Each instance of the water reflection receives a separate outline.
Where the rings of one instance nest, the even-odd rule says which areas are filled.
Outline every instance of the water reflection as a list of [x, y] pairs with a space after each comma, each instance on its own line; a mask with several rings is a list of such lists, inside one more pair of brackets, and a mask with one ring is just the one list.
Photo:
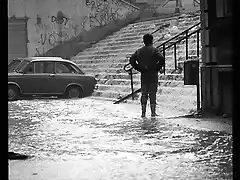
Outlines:
[[[232, 135], [214, 131], [200, 131], [187, 128], [172, 123], [164, 118], [148, 119], [140, 119], [131, 114], [127, 114], [121, 107], [121, 105], [114, 105], [110, 102], [104, 102], [88, 99], [80, 99], [78, 100], [38, 100], [9, 102], [9, 114], [8, 118], [9, 126], [9, 151], [13, 151], [38, 157], [59, 158], [64, 156], [69, 157], [79, 156], [82, 158], [95, 159], [93, 158], [104, 154], [108, 161], [116, 165], [116, 156], [121, 159], [133, 157], [133, 156], [139, 160], [131, 160], [136, 166], [151, 167], [151, 172], [157, 174], [161, 172], [163, 177], [179, 179], [232, 179]], [[156, 163], [159, 168], [155, 169]], [[187, 169], [187, 174], [183, 175], [186, 171]]]

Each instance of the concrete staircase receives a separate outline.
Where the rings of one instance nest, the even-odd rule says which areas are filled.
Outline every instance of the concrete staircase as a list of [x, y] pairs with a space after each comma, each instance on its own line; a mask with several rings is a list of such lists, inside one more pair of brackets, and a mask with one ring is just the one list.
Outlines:
[[[93, 93], [93, 97], [108, 98], [106, 99], [116, 100], [132, 92], [130, 85], [131, 82], [129, 74], [123, 70], [123, 66], [128, 62], [125, 55], [134, 53], [139, 47], [143, 46], [142, 40], [142, 36], [147, 33], [150, 33], [161, 27], [161, 30], [153, 34], [155, 40], [162, 39], [153, 45], [156, 46], [185, 30], [196, 23], [200, 22], [200, 18], [198, 13], [194, 14], [184, 14], [180, 16], [166, 19], [160, 19], [135, 23], [131, 24], [103, 40], [94, 45], [90, 48], [80, 53], [71, 59], [86, 73], [94, 75], [100, 80], [98, 83], [99, 88]], [[159, 81], [160, 85], [157, 97], [159, 106], [170, 106], [167, 108], [173, 108], [182, 111], [188, 111], [192, 109], [196, 109], [196, 86], [184, 86], [183, 77], [183, 63], [185, 59], [185, 45], [183, 41], [181, 44], [177, 45], [177, 59], [179, 69], [175, 71], [174, 67], [173, 48], [171, 48], [166, 51], [166, 75], [161, 74], [159, 77]], [[189, 58], [196, 58], [196, 37], [189, 38]], [[140, 88], [140, 73], [133, 75], [134, 81], [134, 90]], [[139, 103], [140, 94], [137, 94], [134, 101], [130, 98], [127, 102]]]

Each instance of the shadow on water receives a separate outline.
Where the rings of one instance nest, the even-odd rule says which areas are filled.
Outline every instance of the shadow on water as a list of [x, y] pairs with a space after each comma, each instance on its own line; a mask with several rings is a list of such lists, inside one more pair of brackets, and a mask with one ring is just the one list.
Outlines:
[[142, 121], [141, 125], [141, 129], [143, 130], [145, 134], [151, 134], [158, 133], [159, 131], [158, 127], [157, 129], [158, 122], [156, 118], [143, 118]]

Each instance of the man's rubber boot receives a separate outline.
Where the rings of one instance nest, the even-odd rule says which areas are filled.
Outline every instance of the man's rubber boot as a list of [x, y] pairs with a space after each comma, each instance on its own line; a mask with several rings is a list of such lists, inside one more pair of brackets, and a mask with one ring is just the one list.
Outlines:
[[147, 117], [146, 116], [146, 105], [141, 105], [142, 107], [142, 113], [141, 118]]
[[150, 104], [151, 114], [152, 119], [153, 118], [159, 115], [156, 114], [156, 104]]

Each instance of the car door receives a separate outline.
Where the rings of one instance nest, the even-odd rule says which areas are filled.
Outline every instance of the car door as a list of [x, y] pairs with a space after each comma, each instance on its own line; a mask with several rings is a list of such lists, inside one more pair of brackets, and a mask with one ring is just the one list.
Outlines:
[[45, 83], [47, 76], [47, 75], [42, 73], [38, 71], [37, 70], [37, 69], [40, 64], [37, 62], [30, 62], [23, 71], [23, 76], [22, 74], [20, 85], [23, 94], [45, 94], [47, 91], [45, 84]]
[[69, 84], [76, 83], [76, 79], [78, 74], [76, 74], [76, 72], [67, 62], [63, 62], [59, 61], [61, 62], [55, 62], [55, 73], [51, 75], [51, 76], [48, 80], [48, 84], [50, 84], [51, 91], [54, 92], [56, 93], [54, 94], [60, 94], [64, 93], [64, 92], [66, 88]]
[[55, 62], [50, 60], [48, 61], [42, 61], [41, 64], [40, 70], [42, 74], [45, 78], [43, 79], [45, 80], [44, 83], [45, 88], [44, 88], [46, 96], [47, 95], [59, 94], [55, 91], [55, 86], [57, 86], [57, 84], [55, 80]]

